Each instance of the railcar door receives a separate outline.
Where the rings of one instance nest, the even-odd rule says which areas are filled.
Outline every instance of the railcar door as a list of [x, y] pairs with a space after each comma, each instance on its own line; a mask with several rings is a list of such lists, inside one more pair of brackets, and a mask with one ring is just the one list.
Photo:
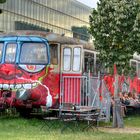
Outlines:
[[49, 44], [50, 48], [50, 69], [51, 69], [49, 74], [48, 77], [48, 78], [52, 80], [48, 80], [48, 82], [50, 86], [49, 89], [50, 87], [50, 91], [53, 96], [55, 101], [53, 102], [57, 102], [59, 101], [60, 85], [60, 44], [58, 43], [51, 43]]
[[82, 65], [82, 57], [83, 49], [81, 45], [63, 45], [61, 48], [61, 100], [60, 98], [61, 103], [70, 103], [80, 105], [81, 103], [81, 87]]

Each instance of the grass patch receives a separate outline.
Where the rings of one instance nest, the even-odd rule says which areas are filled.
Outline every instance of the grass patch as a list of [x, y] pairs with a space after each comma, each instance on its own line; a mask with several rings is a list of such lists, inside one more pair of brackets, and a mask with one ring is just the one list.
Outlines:
[[126, 117], [124, 120], [125, 125], [128, 126], [135, 127], [139, 127], [140, 129], [140, 115], [131, 116], [133, 115]]
[[[136, 133], [132, 134], [126, 133], [111, 133], [108, 131], [102, 131], [102, 128], [97, 131], [90, 130], [88, 131], [76, 130], [74, 126], [71, 124], [70, 124], [73, 130], [73, 131], [69, 129], [65, 130], [61, 135], [61, 132], [60, 131], [63, 126], [62, 122], [60, 122], [56, 121], [55, 124], [56, 127], [54, 128], [53, 126], [50, 130], [50, 132], [46, 127], [41, 130], [40, 129], [44, 123], [43, 120], [35, 119], [36, 118], [31, 119], [27, 119], [21, 118], [17, 116], [18, 117], [1, 117], [0, 120], [0, 140], [70, 140], [93, 140], [91, 139], [98, 140], [120, 140], [124, 139], [131, 140], [139, 140], [140, 134]], [[124, 123], [125, 121], [125, 126], [130, 127], [135, 127], [140, 128], [140, 116], [133, 116], [125, 118]], [[105, 126], [106, 125], [111, 126], [112, 124], [110, 123], [106, 124], [102, 123], [101, 126]], [[83, 125], [85, 124], [81, 124], [79, 125]], [[50, 122], [48, 123], [53, 123], [51, 122]]]

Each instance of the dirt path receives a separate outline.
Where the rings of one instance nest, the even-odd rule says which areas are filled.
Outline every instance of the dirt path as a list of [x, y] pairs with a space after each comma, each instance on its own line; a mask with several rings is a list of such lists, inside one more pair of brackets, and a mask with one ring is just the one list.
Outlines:
[[104, 127], [100, 127], [99, 130], [103, 132], [114, 133], [132, 133], [130, 134], [140, 133], [140, 128], [132, 127], [118, 128]]

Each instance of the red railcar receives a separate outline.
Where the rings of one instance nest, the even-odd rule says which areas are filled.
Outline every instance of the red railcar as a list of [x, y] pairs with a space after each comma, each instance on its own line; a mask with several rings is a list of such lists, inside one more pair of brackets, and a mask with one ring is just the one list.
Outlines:
[[[96, 57], [98, 52], [94, 51], [94, 47], [86, 42], [75, 39], [62, 36], [51, 33], [37, 32], [26, 31], [22, 32], [17, 32], [13, 35], [1, 35], [0, 40], [0, 103], [0, 108], [2, 109], [10, 107], [15, 107], [23, 113], [33, 109], [34, 108], [40, 108], [41, 105], [44, 105], [48, 107], [58, 107], [60, 102], [62, 101], [61, 97], [62, 89], [63, 87], [63, 99], [66, 102], [81, 104], [81, 87], [82, 81], [79, 79], [69, 79], [71, 80], [64, 79], [62, 88], [61, 82], [62, 78], [67, 76], [76, 77], [82, 76], [85, 72], [89, 71], [95, 75], [97, 74], [96, 65]], [[72, 85], [70, 89], [67, 89], [68, 85]], [[32, 35], [37, 34], [39, 35]]]
[[[25, 31], [20, 31], [13, 34], [5, 35], [4, 34], [0, 36], [0, 109], [3, 110], [10, 107], [14, 107], [19, 110], [24, 116], [27, 112], [29, 113], [34, 108], [40, 108], [40, 106], [53, 107], [58, 108], [62, 102], [65, 103], [70, 103], [80, 105], [89, 106], [93, 106], [95, 101], [97, 101], [96, 105], [99, 104], [98, 95], [101, 101], [104, 94], [105, 99], [108, 91], [113, 94], [114, 90], [114, 76], [105, 75], [103, 78], [105, 82], [105, 88], [101, 89], [103, 85], [100, 78], [91, 77], [91, 75], [97, 76], [98, 68], [98, 52], [94, 50], [93, 45], [86, 42], [80, 40], [62, 36], [52, 33], [37, 32]], [[136, 76], [133, 80], [129, 77], [120, 76], [119, 81], [119, 86], [121, 90], [127, 86], [127, 91], [132, 91], [134, 90], [138, 93], [140, 93], [140, 83], [138, 78]], [[134, 58], [134, 59], [130, 61], [132, 65], [136, 67], [139, 76], [139, 59]], [[102, 96], [102, 92], [104, 91]]]

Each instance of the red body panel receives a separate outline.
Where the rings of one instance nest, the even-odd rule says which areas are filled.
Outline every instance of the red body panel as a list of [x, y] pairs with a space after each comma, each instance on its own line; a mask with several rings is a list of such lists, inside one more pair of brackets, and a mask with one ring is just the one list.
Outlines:
[[[81, 100], [81, 81], [80, 79], [70, 78], [71, 79], [67, 78], [64, 78], [63, 85], [64, 83], [63, 88], [63, 100], [60, 102], [68, 103], [72, 103], [79, 104]], [[81, 74], [63, 74], [62, 77], [73, 76], [73, 77], [77, 76], [81, 76]]]
[[[131, 92], [135, 92], [139, 94], [140, 94], [140, 79], [137, 78], [139, 77], [134, 77], [133, 79], [129, 77], [127, 78], [124, 76], [119, 76], [119, 90], [122, 91], [122, 85], [125, 83], [127, 83], [129, 87], [129, 91]], [[108, 89], [113, 96], [114, 92], [114, 80], [115, 82], [114, 76], [108, 75], [109, 76], [104, 76], [104, 80], [106, 84]]]
[[[58, 101], [60, 90], [59, 81], [60, 83], [60, 77], [59, 73], [55, 72], [54, 73], [54, 68], [50, 68], [50, 66], [48, 66], [44, 67], [41, 71], [34, 73], [30, 73], [24, 70], [13, 64], [1, 64], [0, 67], [0, 85], [2, 89], [0, 92], [0, 103], [4, 102], [6, 105], [11, 106], [20, 107], [24, 107], [29, 104], [31, 104], [31, 106], [39, 107], [41, 105], [45, 105], [47, 104], [47, 100], [46, 99], [48, 95], [48, 93], [50, 93], [52, 97], [52, 106], [56, 104]], [[24, 90], [28, 91], [28, 96], [27, 100], [17, 99], [16, 94], [18, 90]], [[10, 93], [11, 91], [11, 96], [9, 97], [5, 97], [4, 99], [5, 94], [7, 96], [9, 91]]]

